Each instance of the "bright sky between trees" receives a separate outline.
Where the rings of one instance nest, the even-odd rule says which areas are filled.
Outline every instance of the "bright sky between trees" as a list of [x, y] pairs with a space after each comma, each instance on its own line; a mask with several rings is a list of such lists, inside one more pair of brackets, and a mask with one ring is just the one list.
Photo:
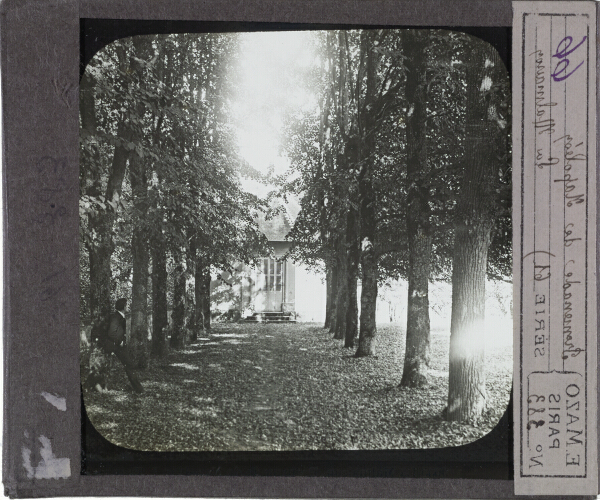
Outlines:
[[292, 109], [314, 109], [318, 100], [312, 91], [308, 89], [303, 77], [310, 68], [318, 63], [313, 44], [315, 32], [299, 31], [297, 32], [263, 32], [245, 33], [241, 35], [239, 66], [236, 76], [241, 79], [236, 86], [239, 90], [232, 104], [240, 153], [253, 167], [266, 174], [270, 165], [274, 165], [276, 174], [284, 173], [289, 164], [280, 151], [285, 114]]

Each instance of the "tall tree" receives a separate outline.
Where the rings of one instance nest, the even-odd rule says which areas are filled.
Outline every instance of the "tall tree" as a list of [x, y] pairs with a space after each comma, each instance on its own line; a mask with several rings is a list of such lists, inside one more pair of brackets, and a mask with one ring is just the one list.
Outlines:
[[501, 129], [506, 128], [506, 121], [502, 117], [502, 104], [506, 102], [508, 81], [506, 71], [497, 51], [485, 43], [472, 38], [462, 56], [465, 60], [466, 86], [466, 142], [460, 191], [455, 214], [454, 245], [452, 276], [452, 302], [449, 388], [447, 414], [447, 420], [464, 422], [478, 418], [484, 410], [486, 401], [485, 368], [485, 294], [486, 272], [488, 265], [488, 251], [492, 238], [495, 217], [499, 206], [499, 183], [508, 149], [507, 134]]
[[168, 322], [167, 276], [167, 256], [166, 245], [164, 235], [160, 234], [158, 237], [154, 238], [151, 244], [152, 274], [152, 337], [151, 354], [156, 357], [162, 357], [166, 355], [166, 346]]
[[[143, 369], [147, 368], [149, 360], [148, 293], [150, 259], [148, 229], [145, 218], [149, 208], [148, 199], [147, 165], [143, 158], [144, 153], [140, 146], [144, 142], [142, 138], [146, 127], [134, 126], [131, 140], [138, 146], [130, 156], [129, 163], [129, 179], [131, 188], [133, 204], [132, 208], [133, 230], [131, 243], [132, 251], [132, 284], [131, 307], [131, 327], [129, 343], [129, 352], [138, 368]], [[140, 91], [145, 90], [145, 78], [147, 61], [152, 52], [151, 40], [146, 37], [134, 37], [132, 41], [133, 52], [131, 70], [138, 74]], [[135, 107], [135, 114], [131, 115], [130, 120], [137, 124], [145, 124], [146, 108], [143, 101], [139, 101]]]
[[[308, 75], [311, 91], [318, 90], [320, 103], [317, 116], [310, 112], [290, 117], [287, 130], [287, 152], [292, 164], [290, 179], [282, 186], [283, 196], [290, 192], [301, 196], [301, 209], [289, 236], [292, 242], [292, 247], [289, 253], [292, 258], [318, 270], [324, 269], [330, 281], [327, 304], [328, 316], [327, 326], [337, 339], [353, 339], [356, 331], [357, 317], [356, 293], [354, 293], [354, 307], [351, 307], [349, 282], [355, 282], [358, 261], [350, 252], [358, 242], [356, 207], [352, 207], [349, 200], [354, 177], [350, 165], [354, 155], [347, 143], [351, 127], [351, 100], [354, 96], [351, 91], [356, 55], [352, 53], [355, 35], [346, 33], [333, 31], [316, 35], [316, 49], [321, 55], [321, 70]], [[348, 234], [349, 223], [354, 235], [349, 241]], [[347, 329], [348, 319], [351, 326]]]
[[175, 258], [174, 282], [173, 295], [172, 326], [170, 341], [171, 348], [179, 349], [184, 348], [188, 341], [185, 325], [186, 293], [186, 285], [185, 252], [176, 252], [174, 256]]
[[196, 263], [195, 286], [195, 294], [196, 306], [195, 315], [196, 329], [206, 331], [210, 330], [211, 324], [210, 290], [211, 275], [210, 274], [210, 268], [206, 266], [201, 259], [197, 259]]
[[[81, 303], [92, 307], [88, 315], [97, 323], [110, 311], [111, 293], [132, 293], [131, 349], [140, 367], [147, 365], [148, 337], [148, 300], [151, 295], [153, 317], [152, 353], [158, 355], [164, 354], [167, 325], [167, 289], [171, 286], [175, 291], [177, 315], [184, 303], [183, 318], [192, 317], [193, 300], [186, 302], [179, 298], [186, 295], [186, 281], [193, 281], [196, 256], [205, 258], [205, 268], [231, 266], [235, 260], [249, 262], [265, 251], [266, 242], [253, 221], [261, 201], [241, 190], [239, 179], [239, 160], [236, 155], [227, 107], [228, 98], [224, 95], [236, 37], [233, 33], [214, 35], [179, 35], [140, 37], [115, 42], [95, 56], [83, 76], [81, 110], [82, 129], [81, 136], [82, 163], [81, 174], [81, 236], [89, 262], [89, 279], [81, 277], [89, 296]], [[167, 270], [170, 263], [181, 267], [174, 284]], [[150, 258], [153, 270], [151, 294], [148, 285]], [[205, 317], [210, 317], [210, 303], [205, 303]], [[172, 343], [179, 346], [178, 336], [183, 338], [178, 330]], [[114, 253], [116, 236], [121, 247]], [[177, 330], [188, 326], [177, 321]], [[127, 226], [129, 233], [119, 226]]]
[[430, 328], [428, 286], [431, 272], [431, 255], [432, 245], [428, 182], [429, 166], [427, 155], [427, 71], [427, 50], [428, 32], [421, 30], [406, 31], [404, 50], [407, 65], [406, 98], [410, 106], [406, 120], [407, 152], [407, 176], [409, 184], [407, 195], [406, 227], [409, 252], [408, 275], [408, 295], [406, 341], [406, 348], [401, 386], [418, 387], [427, 384], [427, 371], [430, 355]]
[[345, 347], [353, 347], [358, 333], [358, 317], [357, 286], [359, 259], [359, 222], [358, 207], [353, 199], [356, 193], [356, 170], [359, 150], [357, 117], [355, 111], [358, 105], [360, 72], [362, 68], [362, 58], [356, 54], [357, 32], [338, 31], [338, 81], [334, 83], [338, 88], [336, 117], [340, 134], [340, 147], [338, 155], [338, 175], [343, 175], [348, 181], [341, 187], [345, 190], [342, 194], [341, 213], [342, 223], [340, 227], [341, 232], [338, 241], [338, 279], [337, 318], [334, 338], [343, 339]]
[[[148, 236], [144, 222], [138, 222], [134, 227], [131, 244], [133, 261], [132, 272], [131, 321], [131, 330], [129, 342], [130, 352], [138, 368], [143, 369], [147, 368], [149, 355], [148, 334], [148, 292], [150, 255]], [[134, 202], [134, 208], [138, 221], [146, 212], [148, 203], [146, 175], [144, 166], [141, 158], [136, 158], [131, 161], [130, 172], [130, 180]]]
[[373, 343], [376, 335], [376, 308], [379, 276], [377, 256], [375, 247], [377, 234], [376, 207], [375, 193], [373, 187], [373, 177], [375, 166], [375, 148], [376, 126], [373, 112], [376, 106], [376, 93], [378, 57], [374, 51], [376, 32], [362, 31], [361, 36], [361, 50], [364, 54], [366, 69], [366, 85], [364, 103], [362, 107], [361, 134], [363, 138], [361, 146], [360, 165], [358, 184], [361, 224], [361, 254], [362, 283], [359, 344], [355, 356], [360, 357], [372, 355], [374, 351]]
[[[122, 190], [131, 143], [132, 129], [128, 114], [133, 111], [126, 105], [119, 108], [118, 95], [128, 85], [126, 76], [131, 62], [124, 48], [116, 48], [108, 52], [110, 74], [94, 63], [82, 77], [80, 106], [81, 126], [81, 156], [86, 168], [80, 169], [81, 198], [80, 211], [82, 220], [81, 233], [84, 247], [89, 259], [90, 286], [89, 291], [90, 316], [96, 336], [112, 310], [110, 293], [111, 273], [110, 263], [114, 245], [111, 234]], [[114, 138], [109, 145], [98, 140], [98, 130], [103, 134], [108, 133], [107, 128], [112, 129]], [[113, 115], [113, 122], [106, 128], [105, 123], [107, 115]]]

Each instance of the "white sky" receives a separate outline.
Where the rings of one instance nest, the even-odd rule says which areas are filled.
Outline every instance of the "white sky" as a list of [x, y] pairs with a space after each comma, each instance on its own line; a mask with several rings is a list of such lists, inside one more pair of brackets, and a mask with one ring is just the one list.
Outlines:
[[240, 153], [253, 167], [265, 174], [270, 164], [274, 165], [277, 173], [282, 173], [288, 166], [286, 159], [280, 156], [283, 123], [286, 109], [295, 108], [314, 108], [317, 98], [309, 91], [303, 90], [301, 74], [317, 62], [313, 53], [311, 40], [314, 34], [310, 32], [257, 32], [242, 34], [241, 41], [240, 66], [237, 73], [242, 80], [236, 86], [241, 90], [232, 104]]

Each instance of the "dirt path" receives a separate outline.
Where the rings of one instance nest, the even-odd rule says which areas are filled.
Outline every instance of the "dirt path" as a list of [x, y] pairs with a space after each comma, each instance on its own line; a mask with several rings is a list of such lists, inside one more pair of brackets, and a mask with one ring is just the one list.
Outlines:
[[166, 360], [154, 362], [142, 378], [146, 392], [139, 397], [130, 391], [121, 367], [116, 364], [110, 376], [110, 392], [103, 394], [85, 393], [85, 405], [92, 424], [109, 440], [118, 445], [141, 450], [173, 451], [345, 449], [377, 449], [451, 446], [469, 442], [487, 433], [496, 424], [506, 407], [511, 379], [511, 347], [507, 346], [488, 355], [488, 412], [479, 427], [445, 423], [439, 418], [447, 397], [448, 341], [447, 335], [432, 335], [432, 369], [430, 386], [421, 390], [399, 389], [404, 348], [404, 332], [396, 325], [380, 327], [379, 355], [375, 358], [356, 359], [324, 330], [316, 325], [223, 324], [182, 351], [172, 351]]

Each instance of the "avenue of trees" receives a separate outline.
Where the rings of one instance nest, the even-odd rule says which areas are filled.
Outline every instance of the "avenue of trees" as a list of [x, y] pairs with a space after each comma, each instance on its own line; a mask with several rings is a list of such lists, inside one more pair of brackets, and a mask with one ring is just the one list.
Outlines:
[[[496, 50], [482, 41], [462, 34], [430, 30], [364, 30], [320, 33], [317, 43], [321, 69], [309, 84], [319, 89], [319, 111], [289, 118], [287, 150], [294, 168], [282, 189], [302, 193], [302, 208], [291, 234], [293, 258], [324, 269], [327, 277], [326, 327], [359, 357], [373, 355], [376, 339], [375, 309], [379, 285], [388, 279], [402, 277], [408, 281], [406, 348], [401, 385], [411, 387], [426, 385], [430, 338], [428, 285], [431, 280], [446, 279], [452, 282], [452, 306], [449, 397], [446, 415], [449, 420], [465, 421], [479, 417], [485, 404], [484, 337], [485, 276], [505, 279], [511, 275], [510, 185], [508, 117], [509, 84], [505, 68]], [[361, 281], [361, 297], [357, 297], [357, 280]]]
[[[402, 278], [408, 281], [406, 344], [401, 386], [420, 387], [428, 383], [430, 333], [428, 286], [432, 280], [452, 281], [449, 395], [445, 418], [462, 422], [477, 419], [485, 405], [484, 334], [485, 278], [509, 279], [511, 272], [509, 109], [509, 81], [499, 54], [489, 45], [465, 34], [434, 30], [357, 30], [315, 32], [316, 65], [305, 74], [303, 83], [319, 98], [316, 110], [290, 113], [285, 124], [285, 152], [291, 163], [289, 174], [279, 179], [278, 194], [283, 197], [292, 193], [300, 199], [301, 209], [290, 234], [292, 258], [325, 272], [327, 288], [326, 328], [358, 357], [374, 355], [377, 343], [376, 310], [378, 288], [386, 281]], [[180, 348], [210, 326], [210, 269], [229, 270], [236, 261], [251, 264], [269, 253], [268, 243], [256, 226], [257, 215], [268, 203], [242, 190], [241, 177], [261, 177], [237, 155], [229, 102], [236, 85], [234, 63], [240, 47], [235, 34], [137, 36], [119, 41], [103, 49], [87, 67], [80, 84], [81, 151], [80, 185], [82, 322], [92, 326], [92, 338], [102, 329], [120, 293], [131, 298], [131, 353], [139, 369], [148, 368], [150, 356], [164, 357], [167, 347]]]
[[[87, 67], [81, 81], [81, 169], [80, 180], [82, 320], [92, 324], [92, 336], [105, 327], [103, 322], [114, 308], [111, 298], [130, 291], [131, 325], [130, 351], [139, 368], [146, 368], [151, 354], [161, 356], [166, 352], [168, 309], [172, 309], [170, 347], [181, 347], [201, 330], [210, 327], [210, 267], [229, 269], [234, 262], [252, 263], [255, 258], [268, 252], [264, 235], [257, 231], [255, 219], [262, 202], [240, 188], [240, 159], [236, 156], [227, 108], [232, 59], [237, 49], [236, 38], [230, 35], [205, 35], [201, 36], [139, 36], [113, 43], [98, 54]], [[194, 283], [194, 290], [187, 290], [187, 283]], [[247, 175], [255, 174], [245, 165]], [[149, 318], [152, 325], [149, 344]]]

